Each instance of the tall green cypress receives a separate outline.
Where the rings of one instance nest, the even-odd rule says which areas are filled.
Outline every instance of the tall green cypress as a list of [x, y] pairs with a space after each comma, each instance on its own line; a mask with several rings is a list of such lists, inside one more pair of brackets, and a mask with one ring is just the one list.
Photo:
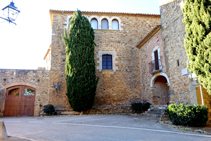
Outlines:
[[77, 10], [73, 15], [72, 19], [70, 21], [69, 35], [67, 35], [65, 28], [64, 31], [63, 41], [66, 47], [66, 63], [65, 70], [66, 76], [67, 92], [67, 96], [70, 104], [74, 111], [84, 111], [91, 108], [94, 102], [94, 99], [96, 94], [96, 90], [98, 79], [96, 76], [95, 64], [94, 55], [94, 49], [96, 45], [95, 46], [94, 40], [95, 36], [94, 35], [94, 31], [90, 24], [88, 19], [82, 15], [81, 11]]
[[198, 81], [206, 88], [209, 94], [211, 94], [211, 15], [211, 0], [185, 0], [184, 6], [182, 10], [184, 15], [184, 19], [186, 34], [184, 44], [187, 54], [189, 62], [188, 64], [188, 68], [191, 72], [195, 73], [198, 77]]

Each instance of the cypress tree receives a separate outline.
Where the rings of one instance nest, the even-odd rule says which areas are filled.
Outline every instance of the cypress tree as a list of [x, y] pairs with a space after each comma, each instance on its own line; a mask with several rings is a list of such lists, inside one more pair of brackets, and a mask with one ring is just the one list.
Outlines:
[[66, 78], [67, 92], [66, 94], [68, 98], [70, 104], [74, 111], [84, 111], [91, 108], [94, 102], [94, 98], [96, 93], [96, 90], [98, 79], [96, 76], [95, 64], [94, 55], [94, 49], [96, 45], [95, 46], [94, 40], [95, 36], [94, 35], [94, 31], [90, 24], [88, 19], [82, 15], [81, 11], [77, 10], [73, 15], [72, 19], [70, 21], [69, 35], [67, 35], [66, 31], [64, 28], [64, 33], [63, 40], [64, 44], [66, 47], [66, 63], [65, 68]]
[[195, 73], [198, 77], [198, 81], [202, 84], [204, 88], [206, 88], [209, 94], [211, 94], [211, 15], [211, 0], [185, 0], [185, 2], [182, 10], [184, 15], [184, 19], [186, 34], [184, 44], [187, 54], [189, 62], [188, 64], [188, 68], [191, 72]]

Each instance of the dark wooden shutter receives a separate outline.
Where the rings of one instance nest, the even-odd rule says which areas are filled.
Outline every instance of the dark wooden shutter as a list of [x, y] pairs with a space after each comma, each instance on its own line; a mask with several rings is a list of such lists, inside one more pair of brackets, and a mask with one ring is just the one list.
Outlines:
[[155, 70], [159, 70], [159, 63], [158, 56], [158, 52], [157, 49], [154, 53], [154, 55], [155, 61], [154, 59], [155, 63], [154, 61], [155, 65], [153, 66], [155, 66]]

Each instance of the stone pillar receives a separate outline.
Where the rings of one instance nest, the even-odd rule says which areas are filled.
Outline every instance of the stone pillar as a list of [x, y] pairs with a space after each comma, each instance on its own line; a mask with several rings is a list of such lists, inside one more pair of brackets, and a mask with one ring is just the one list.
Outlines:
[[7, 132], [6, 133], [6, 128], [3, 121], [0, 121], [0, 139], [2, 140], [4, 140], [8, 139]]
[[[3, 112], [5, 108], [5, 104], [6, 94], [6, 89], [2, 88], [0, 88], [0, 117], [4, 116], [3, 115]], [[0, 87], [1, 87], [1, 86], [0, 85]]]

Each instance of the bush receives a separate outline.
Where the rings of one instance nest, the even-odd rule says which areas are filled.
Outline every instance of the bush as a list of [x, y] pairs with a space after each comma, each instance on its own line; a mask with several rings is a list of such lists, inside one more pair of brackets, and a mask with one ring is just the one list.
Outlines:
[[132, 111], [136, 113], [142, 113], [142, 103], [132, 103], [131, 108], [132, 106]]
[[150, 107], [151, 104], [148, 102], [144, 103], [143, 104], [142, 109], [143, 111], [147, 111]]
[[193, 126], [197, 127], [198, 126], [205, 126], [208, 119], [208, 108], [206, 106], [202, 105], [186, 105], [186, 106], [183, 104], [177, 105], [179, 104], [170, 104], [167, 109], [167, 112], [170, 119], [174, 125], [180, 125]]
[[56, 114], [54, 106], [50, 104], [46, 105], [45, 104], [43, 111], [48, 115], [55, 115]]
[[135, 103], [132, 103], [131, 108], [132, 106], [132, 111], [136, 113], [141, 113], [148, 110], [149, 109], [151, 104], [148, 102], [143, 102], [145, 103], [139, 102]]

